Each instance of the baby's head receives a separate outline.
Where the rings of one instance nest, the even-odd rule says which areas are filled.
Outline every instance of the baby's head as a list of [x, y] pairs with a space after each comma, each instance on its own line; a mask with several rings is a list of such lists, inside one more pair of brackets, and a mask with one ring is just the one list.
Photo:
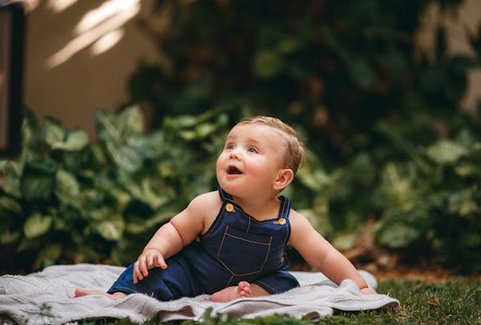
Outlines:
[[257, 124], [264, 125], [275, 129], [282, 139], [282, 143], [284, 150], [282, 154], [283, 156], [281, 160], [283, 164], [282, 168], [287, 168], [292, 170], [295, 175], [299, 167], [301, 166], [305, 159], [305, 150], [294, 129], [277, 118], [265, 116], [254, 116], [245, 118], [235, 125], [238, 126]]

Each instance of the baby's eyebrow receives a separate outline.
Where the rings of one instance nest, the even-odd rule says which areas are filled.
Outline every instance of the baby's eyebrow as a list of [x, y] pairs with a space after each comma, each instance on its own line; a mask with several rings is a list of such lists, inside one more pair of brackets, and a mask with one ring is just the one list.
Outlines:
[[250, 146], [259, 146], [262, 142], [259, 140], [255, 138], [245, 138], [244, 140], [245, 144], [249, 145]]
[[255, 139], [251, 139], [247, 142], [250, 144], [255, 146], [259, 146], [259, 145], [261, 142], [259, 140]]
[[[258, 145], [262, 142], [255, 138], [246, 137], [245, 139], [244, 137], [244, 142], [249, 144]], [[226, 143], [234, 142], [238, 142], [239, 141], [239, 137], [235, 135], [228, 135], [226, 139]]]

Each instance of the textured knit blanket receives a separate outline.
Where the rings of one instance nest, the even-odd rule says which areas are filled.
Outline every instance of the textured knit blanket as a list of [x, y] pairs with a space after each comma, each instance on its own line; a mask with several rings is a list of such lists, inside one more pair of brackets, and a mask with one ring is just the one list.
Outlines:
[[[334, 310], [353, 311], [376, 309], [398, 309], [399, 301], [384, 294], [362, 295], [353, 281], [347, 280], [337, 286], [320, 273], [302, 272], [292, 272], [302, 285], [285, 293], [265, 297], [243, 298], [225, 303], [217, 303], [210, 301], [208, 295], [203, 295], [193, 298], [186, 298], [165, 302], [140, 294], [132, 294], [115, 301], [103, 296], [88, 296], [73, 298], [75, 287], [106, 290], [125, 268], [105, 265], [78, 264], [76, 265], [58, 265], [49, 267], [40, 272], [23, 276], [15, 275], [5, 275], [0, 277], [0, 324], [59, 324], [70, 323], [81, 320], [89, 320], [103, 318], [129, 318], [131, 322], [140, 324], [149, 320], [167, 321], [174, 320], [201, 320], [206, 311], [211, 311], [211, 317], [215, 317], [219, 314], [227, 314], [231, 317], [240, 318], [252, 318], [280, 314], [289, 315], [295, 318], [309, 317], [316, 319], [332, 314]], [[377, 287], [377, 281], [370, 273], [359, 271], [373, 289]]]

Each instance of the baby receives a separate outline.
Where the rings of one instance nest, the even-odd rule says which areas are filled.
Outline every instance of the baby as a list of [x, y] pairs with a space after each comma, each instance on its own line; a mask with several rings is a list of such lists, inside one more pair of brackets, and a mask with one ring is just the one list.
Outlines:
[[290, 199], [277, 195], [291, 183], [304, 157], [304, 149], [294, 130], [278, 119], [272, 117], [258, 116], [244, 119], [233, 127], [228, 135], [223, 149], [216, 163], [216, 173], [219, 186], [218, 190], [202, 194], [194, 198], [186, 208], [157, 230], [136, 261], [123, 272], [107, 292], [76, 288], [75, 297], [93, 294], [101, 294], [116, 299], [132, 293], [143, 293], [161, 300], [169, 300], [209, 293], [213, 301], [224, 302], [243, 297], [260, 296], [284, 292], [300, 285], [287, 270], [289, 266], [286, 256], [286, 247], [289, 242], [310, 265], [316, 268], [338, 285], [345, 279], [354, 280], [363, 294], [375, 293], [367, 284], [350, 261], [346, 258], [318, 233], [304, 216], [292, 209]]

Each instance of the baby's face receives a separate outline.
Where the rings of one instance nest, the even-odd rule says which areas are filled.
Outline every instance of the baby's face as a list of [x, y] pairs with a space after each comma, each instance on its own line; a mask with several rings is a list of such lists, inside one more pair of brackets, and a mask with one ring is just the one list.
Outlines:
[[270, 192], [281, 168], [282, 158], [285, 151], [285, 146], [281, 135], [278, 130], [268, 126], [260, 124], [247, 124], [236, 126], [232, 129], [227, 138], [224, 148], [217, 161], [216, 171], [219, 185], [230, 194], [234, 196], [246, 197], [265, 194]]

